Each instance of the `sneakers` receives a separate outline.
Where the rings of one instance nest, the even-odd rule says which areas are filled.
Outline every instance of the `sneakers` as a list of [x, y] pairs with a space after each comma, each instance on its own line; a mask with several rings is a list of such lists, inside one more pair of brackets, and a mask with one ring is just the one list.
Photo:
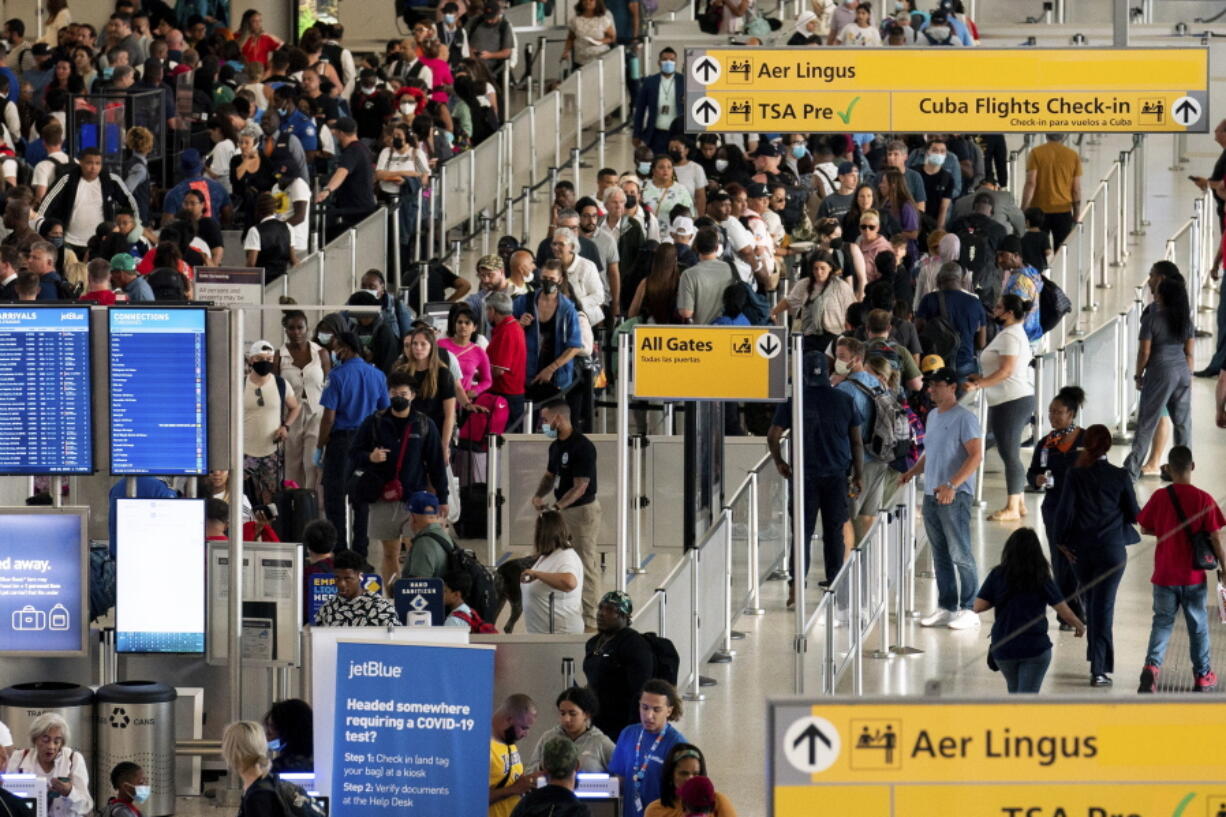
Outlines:
[[1159, 667], [1152, 665], [1145, 665], [1141, 673], [1138, 693], [1156, 693], [1156, 681], [1160, 671]]
[[979, 627], [981, 623], [978, 615], [971, 610], [963, 609], [952, 615], [947, 624], [948, 628], [955, 630], [970, 629]]
[[924, 627], [935, 627], [944, 626], [948, 624], [954, 615], [952, 612], [942, 609], [938, 609], [918, 620], [919, 624]]
[[1113, 682], [1110, 676], [1105, 674], [1091, 674], [1090, 686], [1095, 687], [1107, 687], [1112, 686]]
[[1215, 690], [1218, 680], [1216, 674], [1211, 670], [1203, 675], [1196, 677], [1195, 682], [1194, 691], [1199, 692], [1211, 692]]

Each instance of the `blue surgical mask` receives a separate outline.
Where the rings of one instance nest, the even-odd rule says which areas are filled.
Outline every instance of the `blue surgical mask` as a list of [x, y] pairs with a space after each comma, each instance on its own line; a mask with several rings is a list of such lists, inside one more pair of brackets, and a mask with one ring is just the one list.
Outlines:
[[444, 14], [444, 21], [446, 25], [454, 25], [456, 21], [456, 14]]
[[133, 803], [142, 804], [149, 800], [151, 793], [151, 786], [147, 785], [134, 785]]
[[637, 164], [638, 174], [644, 176], [649, 175], [651, 170], [651, 162], [640, 162]]
[[547, 423], [543, 423], [541, 426], [541, 432], [549, 439], [557, 439], [558, 435], [558, 430]]
[[803, 158], [807, 152], [804, 144], [798, 143], [791, 146], [791, 151], [794, 158], [799, 159]]
[[939, 167], [943, 165], [945, 161], [945, 155], [943, 154], [928, 153], [925, 157], [925, 162], [929, 165], [936, 167]]
[[666, 75], [670, 75], [674, 73], [676, 69], [676, 62], [673, 60], [663, 60], [660, 64], [662, 73]]
[[64, 236], [53, 236], [48, 238], [49, 243], [50, 243], [57, 248], [63, 247], [64, 243]]
[[336, 367], [342, 364], [343, 362], [334, 350], [331, 354], [332, 367]]
[[282, 739], [276, 738], [271, 740], [267, 741], [268, 749], [273, 752], [278, 752], [282, 751], [284, 745]]
[[333, 333], [324, 332], [320, 332], [317, 336], [318, 343], [326, 347], [330, 344], [333, 337]]

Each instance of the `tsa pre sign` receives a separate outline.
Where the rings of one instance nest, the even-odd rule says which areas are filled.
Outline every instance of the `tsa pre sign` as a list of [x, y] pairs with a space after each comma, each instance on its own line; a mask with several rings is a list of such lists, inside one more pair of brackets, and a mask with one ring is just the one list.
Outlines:
[[1203, 699], [1180, 701], [1146, 699], [1124, 703], [1094, 703], [1081, 698], [1025, 701], [1012, 700], [963, 702], [933, 699], [904, 699], [869, 704], [840, 701], [770, 703], [770, 803], [773, 817], [807, 817], [815, 812], [872, 814], [881, 817], [1114, 817], [1217, 816], [1226, 803], [1226, 759], [1216, 746], [1226, 725], [1226, 703]]
[[484, 814], [488, 808], [486, 771], [489, 758], [493, 687], [493, 647], [439, 646], [389, 643], [341, 642], [337, 643], [331, 814], [335, 817], [399, 817], [403, 812], [438, 817]]
[[696, 326], [640, 325], [633, 329], [633, 396], [637, 399], [782, 401], [786, 396], [786, 331], [781, 327], [731, 326], [727, 327]]

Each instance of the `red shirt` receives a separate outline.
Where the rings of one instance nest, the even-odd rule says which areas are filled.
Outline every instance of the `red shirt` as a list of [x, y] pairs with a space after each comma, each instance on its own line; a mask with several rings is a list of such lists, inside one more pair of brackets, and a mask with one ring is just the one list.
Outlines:
[[[500, 324], [494, 328], [487, 352], [493, 374], [493, 383], [490, 391], [504, 395], [523, 395], [525, 390], [526, 356], [526, 343], [523, 328], [513, 316], [505, 316]], [[504, 367], [506, 371], [496, 368]]]
[[116, 293], [110, 290], [99, 290], [101, 291], [86, 292], [79, 297], [79, 301], [92, 302], [101, 305], [111, 305], [116, 303]]
[[[1154, 533], [1158, 539], [1155, 551], [1155, 567], [1150, 583], [1166, 587], [1199, 585], [1205, 581], [1205, 572], [1192, 568], [1192, 551], [1189, 539], [1180, 529], [1180, 523], [1166, 487], [1153, 494], [1142, 510], [1137, 521], [1145, 531]], [[1184, 514], [1192, 530], [1216, 531], [1226, 527], [1226, 520], [1212, 495], [1192, 485], [1176, 484], [1175, 488]]]
[[268, 34], [262, 34], [258, 37], [249, 37], [241, 44], [240, 49], [245, 62], [256, 62], [266, 66], [270, 54], [281, 46], [281, 42]]

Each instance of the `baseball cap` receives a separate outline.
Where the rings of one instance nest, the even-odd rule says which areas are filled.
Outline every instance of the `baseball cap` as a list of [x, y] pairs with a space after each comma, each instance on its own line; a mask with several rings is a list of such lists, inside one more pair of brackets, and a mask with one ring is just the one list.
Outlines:
[[269, 341], [261, 339], [252, 343], [248, 350], [247, 357], [251, 358], [261, 354], [274, 353], [275, 349]]
[[130, 272], [136, 270], [136, 260], [130, 253], [119, 253], [111, 257], [110, 264], [112, 270], [126, 271]]
[[727, 191], [720, 189], [708, 195], [708, 202], [717, 202], [730, 201], [731, 199], [730, 195]]
[[941, 382], [953, 385], [958, 384], [958, 378], [956, 372], [951, 368], [947, 367], [943, 367], [925, 375], [925, 381], [928, 383]]
[[502, 258], [498, 255], [494, 254], [488, 254], [479, 258], [476, 265], [477, 269], [498, 270], [502, 270], [504, 266]]
[[747, 189], [747, 198], [766, 198], [770, 196], [769, 191], [766, 185], [762, 183], [751, 183]]
[[926, 374], [935, 372], [941, 369], [945, 368], [945, 361], [940, 355], [930, 354], [923, 357], [920, 363], [920, 368], [922, 372]]
[[672, 222], [671, 232], [676, 235], [688, 237], [696, 234], [697, 230], [692, 219], [686, 216], [680, 216]]
[[777, 157], [780, 155], [778, 150], [773, 143], [765, 141], [759, 143], [755, 151], [751, 154], [752, 156], [773, 157]]
[[194, 148], [187, 148], [180, 153], [180, 165], [181, 169], [185, 174], [192, 175], [198, 174], [203, 169], [203, 161], [199, 151]]
[[838, 175], [845, 175], [857, 172], [858, 168], [852, 161], [844, 161], [838, 165], [837, 172]]
[[412, 494], [408, 503], [410, 513], [418, 515], [437, 515], [439, 511], [439, 501], [435, 494], [425, 491], [419, 491]]
[[501, 13], [502, 11], [501, 5], [495, 0], [490, 0], [484, 4], [484, 15], [487, 17], [492, 17]]
[[336, 121], [332, 128], [334, 131], [347, 134], [356, 134], [357, 126], [356, 121], [349, 117], [339, 117]]

